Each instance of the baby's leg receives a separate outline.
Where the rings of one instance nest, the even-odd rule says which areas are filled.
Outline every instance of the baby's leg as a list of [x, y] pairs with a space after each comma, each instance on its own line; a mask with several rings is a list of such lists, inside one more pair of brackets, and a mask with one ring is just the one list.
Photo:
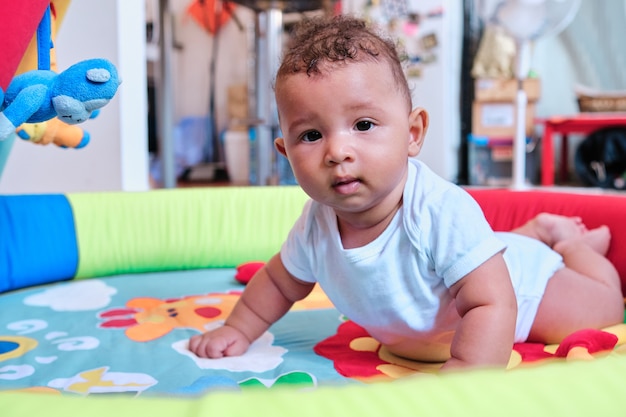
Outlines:
[[556, 272], [549, 282], [541, 302], [528, 339], [534, 342], [557, 343], [572, 332], [585, 328], [600, 328], [622, 322], [624, 318], [624, 300], [621, 290], [620, 278], [616, 269], [605, 256], [610, 238], [608, 228], [602, 227], [584, 233], [580, 236], [559, 241], [553, 245], [553, 249], [562, 255], [565, 267]]

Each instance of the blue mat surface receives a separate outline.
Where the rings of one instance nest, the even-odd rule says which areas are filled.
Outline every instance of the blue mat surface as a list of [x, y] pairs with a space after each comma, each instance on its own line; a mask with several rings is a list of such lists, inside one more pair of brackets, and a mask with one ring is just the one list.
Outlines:
[[206, 269], [201, 270], [138, 274], [57, 283], [3, 294], [0, 315], [0, 390], [33, 388], [69, 395], [87, 395], [117, 393], [133, 395], [199, 395], [212, 390], [241, 390], [247, 387], [263, 385], [269, 388], [285, 384], [299, 384], [308, 388], [323, 384], [342, 384], [350, 381], [336, 372], [331, 361], [314, 353], [313, 348], [320, 341], [334, 334], [341, 322], [339, 313], [318, 300], [299, 305], [276, 324], [241, 357], [216, 360], [198, 359], [187, 350], [186, 343], [190, 336], [217, 324], [226, 317], [243, 288], [233, 279], [234, 269]]

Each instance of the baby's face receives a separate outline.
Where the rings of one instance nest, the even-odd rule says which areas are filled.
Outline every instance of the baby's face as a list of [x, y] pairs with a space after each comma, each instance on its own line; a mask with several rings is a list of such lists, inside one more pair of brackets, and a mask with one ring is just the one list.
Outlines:
[[276, 140], [277, 149], [288, 157], [299, 185], [315, 200], [332, 207], [339, 213], [361, 213], [380, 206], [396, 207], [401, 197], [407, 170], [407, 157], [416, 155], [415, 147], [409, 146], [413, 140], [409, 121], [410, 107], [395, 83], [387, 63], [361, 62], [322, 68], [322, 73], [309, 76], [303, 73], [288, 76], [277, 81], [276, 96], [283, 137]]

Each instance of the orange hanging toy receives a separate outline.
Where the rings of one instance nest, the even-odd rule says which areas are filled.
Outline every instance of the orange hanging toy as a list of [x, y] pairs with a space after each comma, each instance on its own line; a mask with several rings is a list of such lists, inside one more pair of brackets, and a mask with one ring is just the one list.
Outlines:
[[229, 21], [233, 14], [235, 7], [232, 3], [218, 0], [194, 0], [187, 9], [187, 13], [194, 18], [197, 23], [211, 34], [214, 35]]

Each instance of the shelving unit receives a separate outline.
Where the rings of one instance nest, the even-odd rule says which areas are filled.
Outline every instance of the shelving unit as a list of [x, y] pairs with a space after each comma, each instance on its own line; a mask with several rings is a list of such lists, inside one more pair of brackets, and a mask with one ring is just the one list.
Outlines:
[[264, 185], [277, 184], [279, 175], [277, 167], [276, 155], [273, 145], [273, 139], [279, 135], [278, 117], [272, 84], [273, 78], [278, 68], [284, 39], [284, 29], [287, 15], [300, 14], [307, 12], [330, 10], [332, 4], [332, 0], [302, 0], [292, 1], [284, 0], [280, 1], [264, 0], [259, 1], [251, 0], [233, 0], [239, 5], [250, 8], [255, 12], [254, 49], [251, 55], [253, 62], [250, 66], [254, 71], [252, 85], [250, 89], [250, 102], [251, 127], [254, 131], [256, 143], [256, 185]]

